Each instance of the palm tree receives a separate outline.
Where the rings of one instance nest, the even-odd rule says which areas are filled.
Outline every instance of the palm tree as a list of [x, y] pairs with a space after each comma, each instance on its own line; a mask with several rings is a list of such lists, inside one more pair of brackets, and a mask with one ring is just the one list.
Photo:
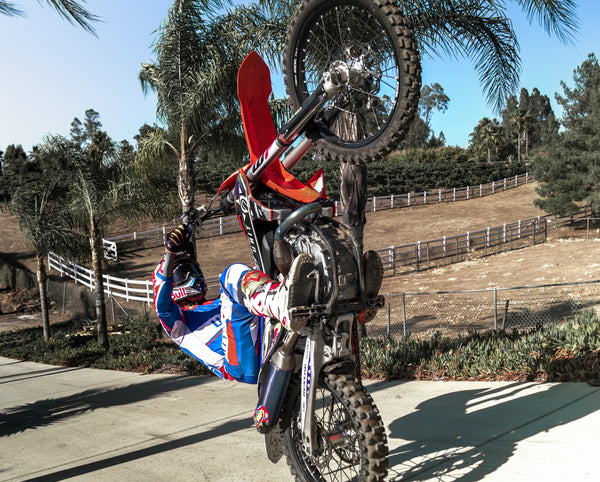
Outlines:
[[108, 331], [105, 306], [103, 274], [103, 229], [116, 219], [138, 219], [149, 212], [153, 204], [144, 195], [144, 191], [141, 186], [128, 176], [122, 176], [122, 171], [112, 164], [111, 160], [117, 155], [117, 151], [111, 140], [105, 132], [98, 131], [93, 134], [89, 145], [79, 146], [71, 142], [72, 164], [76, 177], [76, 181], [71, 188], [69, 209], [71, 214], [80, 227], [88, 233], [96, 301], [96, 315], [98, 327], [98, 343], [103, 346], [108, 346]]
[[527, 143], [528, 131], [530, 127], [530, 117], [526, 113], [521, 110], [517, 110], [513, 115], [512, 120], [512, 125], [516, 128], [517, 132], [517, 140], [518, 162], [521, 163], [521, 147], [523, 138], [523, 134], [525, 134], [526, 142], [526, 154], [528, 154], [528, 147]]
[[[47, 4], [54, 8], [60, 16], [72, 24], [77, 24], [90, 33], [96, 36], [92, 23], [99, 21], [99, 17], [91, 13], [81, 6], [81, 2], [77, 2], [73, 0], [45, 0]], [[21, 16], [25, 13], [17, 7], [14, 2], [7, 0], [0, 0], [0, 14], [10, 16]], [[41, 4], [41, 0], [37, 1]]]
[[157, 57], [156, 62], [143, 64], [139, 76], [144, 91], [153, 90], [158, 94], [157, 115], [167, 126], [166, 130], [156, 129], [140, 141], [139, 162], [143, 164], [169, 151], [179, 162], [178, 191], [183, 213], [187, 212], [194, 204], [195, 189], [193, 175], [193, 164], [199, 158], [206, 160], [220, 148], [236, 152], [241, 160], [245, 150], [236, 95], [236, 71], [247, 52], [231, 33], [230, 18], [226, 16], [218, 17], [219, 21], [215, 21], [215, 10], [223, 5], [220, 0], [175, 0], [155, 40], [154, 51]]
[[33, 162], [26, 181], [14, 184], [11, 195], [10, 210], [17, 217], [22, 231], [27, 241], [33, 248], [36, 256], [37, 278], [42, 318], [43, 334], [45, 339], [50, 338], [50, 333], [45, 261], [49, 252], [53, 251], [73, 259], [81, 256], [84, 251], [82, 242], [84, 237], [71, 228], [72, 224], [64, 202], [64, 187], [52, 173], [56, 171], [53, 164], [53, 159], [47, 157], [47, 151], [39, 146], [33, 150]]

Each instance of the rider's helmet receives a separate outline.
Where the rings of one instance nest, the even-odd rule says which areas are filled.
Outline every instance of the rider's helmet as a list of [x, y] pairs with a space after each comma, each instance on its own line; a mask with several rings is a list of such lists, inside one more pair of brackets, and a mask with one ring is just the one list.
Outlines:
[[206, 292], [206, 285], [203, 274], [197, 262], [191, 257], [186, 255], [176, 256], [174, 261], [173, 278], [174, 282], [173, 286], [172, 297], [173, 301], [178, 302], [194, 298], [199, 299], [203, 297]]

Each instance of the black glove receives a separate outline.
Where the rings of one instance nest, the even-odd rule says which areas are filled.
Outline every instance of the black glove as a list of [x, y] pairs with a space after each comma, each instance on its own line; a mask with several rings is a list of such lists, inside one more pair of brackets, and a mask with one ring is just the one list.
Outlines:
[[191, 238], [191, 233], [188, 225], [182, 224], [174, 228], [169, 232], [165, 244], [166, 250], [174, 254], [183, 251], [186, 244], [190, 242]]

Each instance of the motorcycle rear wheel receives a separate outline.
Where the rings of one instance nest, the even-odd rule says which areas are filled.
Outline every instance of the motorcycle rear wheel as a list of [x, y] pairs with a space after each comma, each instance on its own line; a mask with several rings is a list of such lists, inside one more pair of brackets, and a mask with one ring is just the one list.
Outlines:
[[286, 429], [283, 433], [283, 440], [288, 464], [297, 481], [382, 481], [387, 473], [388, 462], [387, 458], [388, 450], [385, 429], [377, 408], [370, 396], [358, 381], [345, 375], [335, 374], [327, 374], [319, 385], [315, 414], [315, 420], [320, 447], [315, 455], [308, 454], [303, 446], [300, 430], [297, 424], [300, 401], [296, 396], [295, 402], [289, 405], [284, 416]]
[[392, 150], [405, 136], [417, 110], [421, 81], [420, 59], [412, 31], [393, 0], [304, 0], [292, 18], [286, 37], [284, 59], [284, 82], [294, 110], [298, 109], [320, 82], [323, 74], [336, 61], [343, 61], [351, 69], [349, 88], [329, 101], [326, 107], [336, 116], [325, 137], [317, 142], [317, 148], [335, 160], [356, 163], [362, 163], [377, 160]]

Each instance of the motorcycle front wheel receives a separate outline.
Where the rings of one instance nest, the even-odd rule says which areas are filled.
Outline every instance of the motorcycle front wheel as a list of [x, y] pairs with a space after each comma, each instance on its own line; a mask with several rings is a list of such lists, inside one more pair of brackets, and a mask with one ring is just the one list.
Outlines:
[[315, 454], [309, 454], [303, 443], [300, 429], [298, 425], [299, 395], [287, 408], [286, 420], [283, 438], [288, 464], [297, 481], [382, 481], [387, 473], [388, 462], [387, 458], [388, 450], [385, 429], [377, 408], [370, 396], [358, 381], [345, 375], [335, 374], [328, 374], [321, 380], [316, 400], [315, 421], [317, 429], [318, 448]]
[[391, 151], [405, 136], [417, 110], [421, 81], [420, 59], [412, 32], [405, 18], [393, 0], [304, 0], [292, 17], [286, 38], [284, 57], [284, 81], [293, 108], [297, 110], [321, 82], [323, 74], [337, 61], [347, 64], [350, 74], [348, 88], [332, 98], [326, 106], [325, 127], [316, 147], [335, 160], [357, 163], [369, 162], [380, 158]]

